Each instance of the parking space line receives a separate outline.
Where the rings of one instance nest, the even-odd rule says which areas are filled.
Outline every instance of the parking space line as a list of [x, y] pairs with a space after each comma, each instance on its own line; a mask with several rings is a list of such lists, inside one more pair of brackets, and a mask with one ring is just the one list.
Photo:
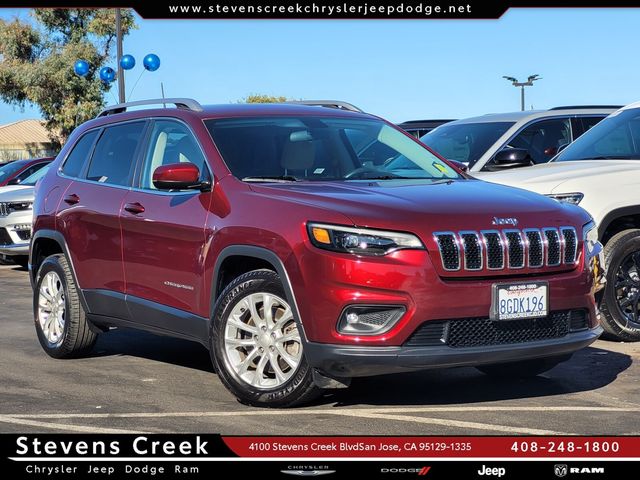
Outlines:
[[351, 414], [347, 416], [354, 417], [362, 417], [372, 419], [379, 419], [399, 421], [415, 423], [440, 425], [442, 426], [469, 429], [494, 431], [511, 434], [538, 435], [573, 435], [570, 433], [523, 427], [516, 427], [501, 425], [437, 418], [412, 416], [404, 415], [382, 414], [371, 414], [365, 413], [361, 415]]
[[61, 424], [31, 420], [3, 415], [0, 415], [0, 422], [20, 425], [21, 426], [27, 426], [42, 427], [50, 429], [61, 430], [82, 433], [128, 434], [135, 433], [142, 433], [139, 431], [135, 431], [122, 429], [108, 428], [104, 428], [89, 426]]
[[79, 413], [5, 414], [1, 416], [14, 418], [29, 419], [114, 418], [153, 418], [176, 417], [225, 417], [248, 416], [330, 415], [392, 414], [415, 413], [451, 413], [508, 412], [640, 412], [640, 407], [561, 406], [539, 406], [533, 407], [519, 406], [431, 407], [410, 407], [327, 409], [262, 410], [236, 411], [151, 412], [111, 413]]

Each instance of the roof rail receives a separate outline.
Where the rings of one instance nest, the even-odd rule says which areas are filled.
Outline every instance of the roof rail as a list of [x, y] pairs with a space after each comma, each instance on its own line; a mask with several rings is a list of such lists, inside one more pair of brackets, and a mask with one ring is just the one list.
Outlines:
[[203, 111], [203, 109], [199, 102], [195, 100], [187, 98], [164, 98], [160, 99], [153, 99], [130, 102], [113, 105], [107, 107], [100, 112], [96, 117], [101, 117], [124, 112], [130, 107], [149, 105], [162, 105], [171, 104], [176, 106], [176, 108], [189, 110], [197, 112]]
[[290, 101], [284, 102], [290, 104], [294, 104], [314, 106], [319, 106], [338, 109], [351, 111], [353, 112], [364, 113], [364, 111], [350, 103], [342, 101], [326, 100], [300, 100], [298, 101]]
[[551, 111], [559, 110], [580, 109], [619, 109], [623, 107], [622, 105], [577, 105], [575, 106], [560, 106], [548, 109]]

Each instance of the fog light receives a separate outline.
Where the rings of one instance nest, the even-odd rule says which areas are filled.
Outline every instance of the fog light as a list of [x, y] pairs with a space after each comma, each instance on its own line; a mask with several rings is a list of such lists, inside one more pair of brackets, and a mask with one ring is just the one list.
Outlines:
[[390, 305], [353, 305], [344, 309], [340, 317], [338, 324], [338, 332], [350, 335], [375, 335], [383, 333], [391, 329], [403, 315], [406, 310], [404, 306]]

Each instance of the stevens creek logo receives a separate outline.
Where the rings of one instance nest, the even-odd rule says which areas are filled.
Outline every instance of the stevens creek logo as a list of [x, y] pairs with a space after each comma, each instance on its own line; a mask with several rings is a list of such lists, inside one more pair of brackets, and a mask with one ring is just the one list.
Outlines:
[[288, 466], [286, 470], [281, 470], [281, 473], [289, 475], [304, 477], [311, 477], [332, 474], [336, 472], [335, 470], [330, 470], [328, 466], [324, 465], [297, 465], [293, 466]]

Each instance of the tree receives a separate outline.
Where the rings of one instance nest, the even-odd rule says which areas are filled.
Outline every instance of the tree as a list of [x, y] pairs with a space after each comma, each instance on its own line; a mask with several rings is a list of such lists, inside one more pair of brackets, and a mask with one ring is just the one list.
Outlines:
[[291, 100], [284, 96], [275, 96], [260, 94], [252, 94], [240, 100], [240, 103], [281, 103], [285, 102]]
[[[33, 9], [31, 22], [24, 22], [17, 19], [9, 22], [0, 20], [0, 98], [7, 103], [22, 107], [31, 103], [39, 108], [52, 141], [61, 146], [77, 125], [95, 116], [104, 105], [104, 94], [112, 87], [100, 81], [98, 73], [110, 58], [116, 35], [115, 26], [115, 9]], [[90, 70], [86, 77], [78, 77], [72, 68], [77, 59], [83, 59], [89, 62]], [[132, 10], [122, 9], [123, 35], [135, 27]]]

